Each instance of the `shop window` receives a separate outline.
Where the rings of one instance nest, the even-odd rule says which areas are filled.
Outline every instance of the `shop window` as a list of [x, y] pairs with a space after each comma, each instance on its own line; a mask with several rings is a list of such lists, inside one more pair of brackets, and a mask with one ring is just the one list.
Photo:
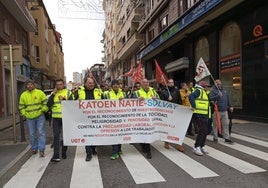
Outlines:
[[202, 57], [204, 61], [205, 61], [207, 66], [209, 67], [209, 45], [208, 41], [206, 37], [200, 37], [198, 41], [197, 42], [195, 49], [195, 66], [196, 66], [200, 58]]
[[235, 23], [233, 22], [224, 26], [220, 33], [219, 50], [220, 48], [219, 55], [220, 58], [219, 63], [219, 76], [222, 81], [223, 85], [229, 94], [230, 100], [231, 100], [234, 107], [238, 108], [242, 108], [242, 87], [241, 64], [241, 34], [239, 26]]

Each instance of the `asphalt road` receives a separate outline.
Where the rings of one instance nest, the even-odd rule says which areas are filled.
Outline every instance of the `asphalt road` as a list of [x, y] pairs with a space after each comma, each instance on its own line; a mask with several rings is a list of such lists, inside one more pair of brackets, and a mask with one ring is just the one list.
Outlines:
[[152, 188], [204, 187], [208, 188], [235, 187], [239, 188], [244, 187], [256, 188], [267, 187], [268, 183], [268, 142], [261, 139], [255, 139], [249, 136], [242, 136], [238, 134], [233, 134], [234, 145], [226, 145], [221, 139], [219, 143], [212, 142], [208, 137], [207, 145], [208, 155], [201, 156], [196, 156], [192, 151], [192, 144], [194, 141], [194, 137], [190, 137], [186, 138], [183, 145], [185, 149], [185, 153], [181, 153], [175, 149], [175, 145], [168, 150], [163, 147], [163, 142], [157, 142], [152, 145], [152, 159], [146, 159], [140, 148], [139, 144], [129, 145], [123, 145], [123, 155], [118, 159], [113, 161], [109, 159], [112, 150], [110, 146], [102, 146], [98, 147], [98, 155], [93, 157], [92, 161], [85, 163], [85, 152], [84, 147], [68, 147], [68, 158], [57, 163], [53, 163], [49, 162], [53, 152], [48, 145], [45, 158], [40, 158], [37, 156], [30, 157], [28, 153], [0, 179], [0, 187], [35, 187], [39, 188], [48, 187], [52, 188], [81, 187], [88, 187], [121, 188], [131, 187]]

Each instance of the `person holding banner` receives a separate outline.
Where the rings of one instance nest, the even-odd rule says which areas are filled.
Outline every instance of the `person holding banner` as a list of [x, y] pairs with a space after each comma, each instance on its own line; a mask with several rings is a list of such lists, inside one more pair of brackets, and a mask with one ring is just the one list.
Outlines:
[[[159, 98], [159, 96], [155, 90], [151, 87], [150, 88], [148, 79], [144, 78], [141, 82], [141, 88], [138, 90], [134, 92], [134, 98], [138, 98], [140, 100], [148, 99], [152, 99]], [[145, 154], [146, 152], [146, 157], [147, 159], [151, 159], [152, 157], [151, 152], [151, 148], [150, 144], [146, 143], [143, 143], [141, 144], [142, 150]]]
[[[112, 80], [111, 85], [111, 89], [110, 91], [105, 93], [104, 95], [104, 99], [123, 100], [122, 99], [126, 98], [126, 95], [119, 86], [120, 85], [119, 81], [115, 79], [116, 80]], [[112, 145], [112, 156], [110, 158], [111, 160], [115, 160], [115, 159], [119, 158], [120, 154], [122, 154], [121, 145], [122, 144], [115, 144], [117, 145]]]
[[208, 88], [208, 83], [204, 81], [200, 81], [199, 84], [196, 84], [195, 89], [195, 91], [189, 95], [189, 98], [192, 110], [194, 111], [193, 118], [194, 124], [195, 122], [198, 127], [198, 132], [195, 143], [193, 149], [194, 153], [199, 156], [202, 156], [204, 152], [204, 154], [208, 154], [208, 152], [204, 149], [207, 134], [209, 110], [209, 101], [208, 96], [206, 91]]
[[59, 154], [60, 146], [61, 145], [62, 158], [65, 159], [67, 158], [66, 151], [67, 153], [67, 146], [63, 146], [62, 133], [62, 110], [61, 101], [64, 100], [73, 100], [72, 95], [70, 91], [64, 87], [64, 81], [61, 79], [59, 79], [55, 81], [55, 89], [53, 89], [52, 93], [48, 100], [47, 106], [51, 109], [52, 115], [51, 113], [52, 118], [53, 134], [54, 141], [53, 139], [54, 153], [51, 162], [59, 162], [60, 160]]
[[[215, 84], [212, 88], [209, 97], [209, 99], [215, 103], [217, 105], [218, 109], [219, 117], [218, 116], [221, 125], [222, 127], [222, 131], [223, 139], [224, 137], [226, 143], [233, 144], [233, 141], [231, 141], [229, 132], [229, 128], [228, 111], [233, 112], [233, 108], [227, 92], [222, 86], [222, 83], [220, 79], [216, 79], [218, 80], [215, 80]], [[217, 142], [218, 140], [218, 126], [213, 126], [214, 137], [214, 141]], [[216, 112], [214, 112], [212, 118], [213, 118], [213, 122], [217, 122], [216, 116]]]
[[[103, 93], [101, 89], [95, 87], [94, 79], [90, 77], [85, 77], [84, 82], [84, 86], [80, 87], [77, 91], [77, 88], [74, 93], [74, 99], [77, 100], [77, 99], [82, 100], [98, 100], [102, 99], [102, 97]], [[96, 146], [87, 146], [89, 145], [85, 146], [86, 154], [86, 161], [90, 161], [92, 158], [92, 153], [93, 155], [97, 154], [96, 150]]]
[[[174, 80], [172, 79], [168, 79], [167, 86], [167, 88], [166, 88], [162, 91], [160, 95], [160, 99], [174, 103], [182, 105], [182, 100], [180, 92], [175, 86], [174, 84]], [[182, 152], [184, 152], [184, 148], [180, 145], [178, 145], [177, 149]], [[164, 147], [167, 149], [169, 149], [169, 144], [168, 142], [164, 142]]]

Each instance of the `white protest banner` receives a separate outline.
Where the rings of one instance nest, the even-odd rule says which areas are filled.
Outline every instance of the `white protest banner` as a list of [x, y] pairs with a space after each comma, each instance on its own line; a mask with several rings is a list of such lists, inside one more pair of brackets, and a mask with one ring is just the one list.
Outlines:
[[182, 144], [184, 138], [190, 121], [192, 116], [192, 112], [190, 108], [165, 101], [154, 99], [141, 100], [137, 99], [125, 99], [121, 100], [88, 100], [66, 101], [62, 101], [63, 131], [64, 144], [70, 146], [93, 145], [106, 145], [130, 143], [151, 143], [157, 140], [167, 141], [173, 143]]

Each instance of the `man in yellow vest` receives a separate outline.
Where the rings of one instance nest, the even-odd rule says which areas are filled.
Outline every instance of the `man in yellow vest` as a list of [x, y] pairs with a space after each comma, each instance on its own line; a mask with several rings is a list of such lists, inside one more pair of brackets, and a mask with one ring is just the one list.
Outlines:
[[[112, 80], [111, 85], [111, 89], [110, 91], [105, 93], [104, 95], [104, 99], [112, 99], [121, 100], [127, 97], [126, 96], [126, 95], [122, 90], [119, 85], [119, 81], [117, 80]], [[111, 160], [115, 160], [115, 159], [119, 158], [120, 154], [122, 154], [121, 145], [122, 144], [115, 144], [117, 145], [112, 145], [112, 156], [110, 158]]]
[[[159, 98], [159, 96], [155, 90], [151, 87], [149, 85], [149, 81], [147, 79], [143, 79], [141, 82], [141, 88], [138, 90], [134, 92], [134, 98], [137, 98], [141, 100], [148, 99], [152, 99]], [[150, 144], [146, 143], [143, 143], [141, 144], [142, 150], [145, 154], [146, 152], [146, 158], [151, 159], [152, 157], [151, 153], [151, 149]]]
[[204, 81], [202, 81], [195, 85], [195, 91], [189, 95], [189, 98], [191, 105], [192, 110], [194, 111], [193, 118], [194, 124], [195, 122], [198, 127], [198, 132], [194, 146], [193, 150], [195, 154], [201, 156], [204, 154], [208, 154], [208, 152], [204, 149], [207, 133], [209, 113], [209, 101], [207, 93], [205, 89], [208, 89], [208, 83]]
[[[32, 155], [36, 154], [39, 149], [39, 156], [44, 158], [44, 154], [46, 142], [46, 130], [45, 117], [44, 113], [48, 111], [47, 102], [47, 98], [45, 94], [42, 90], [38, 89], [35, 88], [35, 85], [33, 80], [28, 80], [24, 83], [26, 84], [26, 89], [21, 95], [19, 101], [19, 109], [22, 116], [26, 118], [27, 125], [29, 130], [30, 138], [30, 142], [32, 153]], [[38, 135], [36, 134], [38, 131]]]
[[55, 88], [52, 92], [51, 96], [49, 97], [47, 105], [51, 109], [51, 113], [53, 125], [53, 133], [54, 141], [53, 139], [54, 153], [51, 162], [59, 162], [60, 160], [59, 154], [60, 146], [61, 145], [62, 160], [67, 158], [66, 152], [68, 147], [63, 145], [62, 134], [62, 108], [61, 101], [63, 100], [67, 100], [71, 99], [71, 92], [67, 89], [65, 89], [64, 82], [61, 78], [55, 81]]
[[[74, 91], [74, 99], [85, 100], [98, 100], [102, 99], [102, 94], [103, 94], [101, 89], [95, 87], [95, 84], [93, 79], [89, 77], [86, 77], [84, 80], [84, 86], [80, 87], [79, 89]], [[90, 161], [92, 158], [92, 153], [93, 155], [97, 154], [96, 150], [96, 146], [85, 146], [86, 152], [86, 161]]]

